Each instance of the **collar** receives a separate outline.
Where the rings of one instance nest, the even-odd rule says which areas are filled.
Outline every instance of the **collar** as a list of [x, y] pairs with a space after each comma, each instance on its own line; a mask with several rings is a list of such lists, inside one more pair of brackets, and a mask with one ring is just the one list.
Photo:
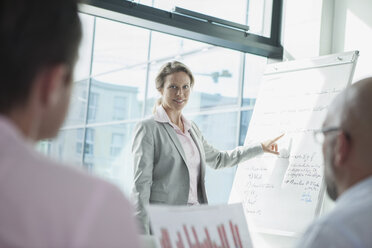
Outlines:
[[[362, 199], [366, 197], [367, 196], [368, 198], [371, 192], [372, 194], [372, 176], [369, 176], [369, 177], [359, 182], [351, 187], [346, 191], [336, 200], [337, 204], [342, 204], [344, 203], [349, 204], [350, 201], [354, 201], [357, 198]], [[367, 195], [365, 194], [368, 193]]]
[[[156, 111], [154, 115], [154, 120], [161, 123], [168, 123], [175, 129], [179, 129], [178, 126], [171, 122], [171, 121], [165, 110], [162, 105], [158, 105], [160, 106], [157, 106]], [[184, 126], [185, 132], [190, 130], [191, 128], [191, 122], [188, 120], [182, 115], [181, 114], [181, 118], [183, 122]]]
[[12, 137], [17, 140], [21, 141], [22, 139], [23, 143], [25, 141], [28, 143], [32, 144], [32, 142], [24, 137], [21, 132], [18, 128], [12, 121], [12, 120], [7, 117], [8, 116], [0, 115], [0, 125], [1, 135], [5, 135], [8, 137]]

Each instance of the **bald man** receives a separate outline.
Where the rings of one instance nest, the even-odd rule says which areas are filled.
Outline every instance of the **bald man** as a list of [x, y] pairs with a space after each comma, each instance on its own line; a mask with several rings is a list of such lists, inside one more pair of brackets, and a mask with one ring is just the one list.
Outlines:
[[337, 202], [333, 211], [313, 224], [298, 243], [298, 247], [335, 247], [339, 248], [348, 247], [372, 247], [372, 78], [367, 78], [354, 84], [341, 93], [333, 102], [330, 107], [322, 128], [319, 133], [324, 139], [323, 145], [324, 171], [328, 195]]

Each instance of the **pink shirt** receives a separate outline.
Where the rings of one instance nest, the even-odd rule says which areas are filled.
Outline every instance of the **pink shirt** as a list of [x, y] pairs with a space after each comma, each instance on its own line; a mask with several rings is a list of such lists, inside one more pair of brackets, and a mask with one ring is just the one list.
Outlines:
[[24, 138], [15, 126], [7, 118], [0, 115], [0, 247], [30, 247], [34, 248], [55, 247], [83, 248], [120, 247], [136, 248], [140, 246], [139, 238], [132, 208], [130, 204], [116, 187], [102, 180], [76, 170], [69, 166], [63, 166], [38, 153]]
[[165, 123], [169, 123], [174, 129], [181, 144], [185, 154], [186, 158], [186, 163], [189, 173], [190, 184], [188, 200], [188, 204], [192, 205], [199, 204], [198, 200], [197, 187], [200, 175], [200, 154], [198, 149], [196, 145], [189, 132], [191, 128], [191, 123], [183, 115], [181, 116], [184, 126], [185, 132], [182, 132], [178, 126], [172, 123], [163, 107], [161, 105], [157, 107], [156, 112], [154, 116], [155, 121]]

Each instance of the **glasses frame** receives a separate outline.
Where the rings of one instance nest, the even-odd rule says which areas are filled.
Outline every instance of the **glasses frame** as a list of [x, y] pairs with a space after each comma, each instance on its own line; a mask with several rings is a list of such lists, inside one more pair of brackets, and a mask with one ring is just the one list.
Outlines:
[[324, 140], [324, 138], [326, 134], [331, 132], [340, 131], [341, 129], [341, 127], [325, 127], [318, 130], [316, 130], [313, 132], [314, 138], [317, 143], [322, 144]]

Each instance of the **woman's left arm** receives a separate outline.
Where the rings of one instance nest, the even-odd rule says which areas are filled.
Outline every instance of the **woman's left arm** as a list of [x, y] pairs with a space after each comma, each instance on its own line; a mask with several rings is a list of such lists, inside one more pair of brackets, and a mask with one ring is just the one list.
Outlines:
[[215, 148], [207, 142], [196, 125], [193, 122], [194, 129], [202, 142], [205, 154], [206, 163], [212, 168], [217, 169], [234, 166], [238, 164], [254, 157], [262, 154], [265, 152], [273, 153], [274, 154], [278, 154], [276, 141], [281, 138], [284, 134], [274, 139], [266, 141], [262, 143], [258, 143], [247, 146], [239, 146], [232, 150], [228, 151], [221, 151]]
[[228, 151], [221, 151], [215, 148], [207, 142], [194, 122], [192, 124], [193, 128], [198, 138], [201, 142], [203, 146], [206, 163], [211, 167], [215, 169], [219, 169], [222, 168], [235, 166], [239, 163], [261, 154], [264, 152], [262, 146], [258, 143], [251, 146], [240, 146], [232, 150]]

